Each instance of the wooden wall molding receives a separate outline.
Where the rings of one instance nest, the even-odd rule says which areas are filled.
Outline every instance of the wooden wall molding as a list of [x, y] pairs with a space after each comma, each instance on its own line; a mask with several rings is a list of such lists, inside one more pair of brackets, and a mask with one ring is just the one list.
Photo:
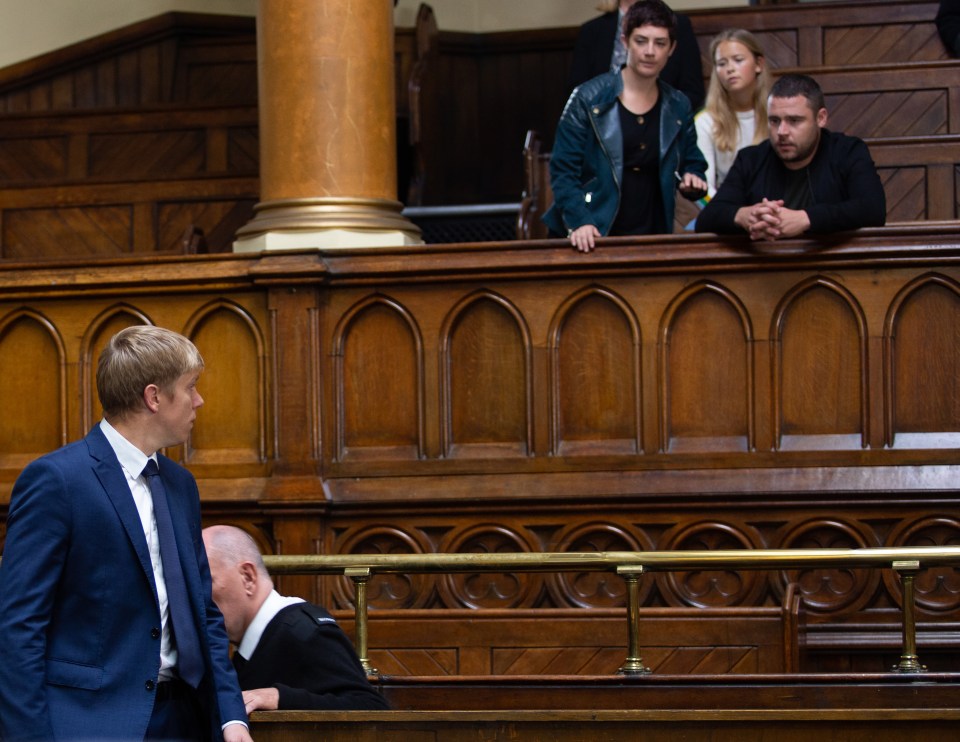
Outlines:
[[[200, 389], [207, 401], [188, 444], [167, 452], [190, 467], [198, 479], [206, 521], [240, 524], [274, 553], [364, 553], [897, 546], [955, 544], [960, 416], [955, 381], [960, 369], [954, 334], [960, 310], [960, 234], [955, 223], [865, 230], [824, 240], [761, 244], [696, 236], [606, 239], [592, 255], [579, 255], [563, 242], [536, 241], [363, 250], [97, 259], [70, 264], [8, 263], [0, 273], [0, 398], [6, 412], [0, 424], [0, 504], [26, 462], [85, 433], [100, 415], [93, 391], [94, 360], [107, 337], [128, 324], [150, 321], [193, 337], [208, 365]], [[791, 582], [805, 602], [807, 632], [820, 643], [807, 667], [883, 668], [896, 624], [899, 581], [863, 571], [717, 572], [648, 575], [640, 585], [643, 607], [702, 610], [767, 609], [780, 605]], [[608, 575], [377, 576], [369, 587], [373, 610], [527, 610], [622, 611], [623, 585]], [[917, 581], [919, 619], [943, 633], [960, 618], [956, 569], [925, 572]], [[282, 577], [283, 589], [349, 612], [353, 587], [343, 578]], [[948, 664], [952, 649], [941, 646], [933, 660]], [[832, 637], [842, 637], [854, 647], [839, 654]]]

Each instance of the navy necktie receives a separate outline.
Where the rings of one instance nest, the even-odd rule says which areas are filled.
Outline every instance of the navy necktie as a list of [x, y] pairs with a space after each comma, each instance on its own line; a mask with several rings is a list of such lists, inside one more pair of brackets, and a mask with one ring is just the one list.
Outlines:
[[153, 459], [149, 459], [142, 473], [146, 479], [152, 495], [160, 549], [169, 607], [169, 613], [178, 654], [178, 671], [181, 679], [193, 687], [197, 687], [204, 673], [204, 664], [196, 627], [191, 615], [189, 599], [177, 549], [173, 526], [165, 489], [159, 474], [157, 463]]

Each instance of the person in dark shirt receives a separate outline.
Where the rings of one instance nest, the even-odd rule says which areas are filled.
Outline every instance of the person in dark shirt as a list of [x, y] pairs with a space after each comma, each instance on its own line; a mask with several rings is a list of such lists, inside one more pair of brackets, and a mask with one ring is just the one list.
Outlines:
[[388, 708], [387, 702], [369, 682], [350, 641], [328, 612], [299, 598], [282, 596], [275, 590], [256, 543], [246, 532], [233, 526], [213, 526], [203, 530], [202, 535], [210, 564], [213, 598], [223, 614], [228, 638], [236, 647], [233, 658], [247, 713], [260, 709], [351, 710], [379, 710]]
[[866, 144], [858, 138], [826, 130], [828, 116], [820, 86], [810, 76], [789, 74], [779, 78], [772, 88], [768, 100], [769, 140], [741, 150], [720, 189], [698, 217], [696, 227], [697, 232], [746, 233], [754, 240], [772, 240], [797, 237], [804, 234], [829, 233], [885, 224], [886, 207], [884, 190]]
[[[617, 72], [626, 60], [626, 50], [621, 40], [622, 18], [634, 0], [607, 0], [597, 6], [604, 14], [585, 23], [580, 27], [574, 48], [572, 64], [568, 80], [571, 89], [605, 72]], [[694, 113], [702, 107], [705, 98], [704, 75], [699, 47], [690, 19], [682, 14], [676, 13], [676, 48], [660, 74], [660, 79], [686, 95]]]
[[940, 0], [938, 12], [935, 20], [938, 31], [948, 51], [955, 57], [960, 57], [960, 0]]
[[675, 13], [661, 0], [640, 0], [631, 6], [623, 20], [623, 40], [627, 50], [626, 62], [619, 70], [605, 73], [574, 89], [558, 124], [550, 165], [554, 203], [542, 217], [552, 236], [566, 236], [579, 252], [591, 252], [601, 236], [667, 234], [673, 231], [677, 190], [692, 201], [706, 193], [706, 162], [697, 147], [692, 110], [685, 96], [658, 78], [675, 47]]

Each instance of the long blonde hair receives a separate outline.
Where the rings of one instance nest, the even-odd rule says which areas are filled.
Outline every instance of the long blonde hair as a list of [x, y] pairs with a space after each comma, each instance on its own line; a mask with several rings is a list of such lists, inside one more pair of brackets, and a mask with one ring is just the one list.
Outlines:
[[757, 76], [753, 97], [753, 107], [756, 119], [753, 145], [762, 141], [767, 137], [767, 121], [766, 102], [770, 86], [770, 75], [763, 51], [754, 35], [745, 29], [728, 29], [719, 33], [710, 43], [709, 52], [711, 64], [711, 74], [704, 109], [711, 115], [713, 122], [713, 132], [716, 148], [720, 151], [732, 151], [736, 149], [739, 131], [739, 122], [728, 92], [723, 87], [717, 74], [715, 58], [717, 49], [721, 43], [729, 41], [741, 43], [753, 54], [762, 69]]

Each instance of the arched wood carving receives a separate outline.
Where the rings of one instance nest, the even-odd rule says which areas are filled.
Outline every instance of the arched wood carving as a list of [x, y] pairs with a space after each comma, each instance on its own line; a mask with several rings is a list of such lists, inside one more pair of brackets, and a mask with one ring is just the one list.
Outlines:
[[668, 306], [662, 318], [659, 331], [660, 451], [752, 451], [755, 447], [754, 412], [755, 397], [752, 323], [744, 305], [731, 290], [711, 281], [700, 281], [680, 292]]

